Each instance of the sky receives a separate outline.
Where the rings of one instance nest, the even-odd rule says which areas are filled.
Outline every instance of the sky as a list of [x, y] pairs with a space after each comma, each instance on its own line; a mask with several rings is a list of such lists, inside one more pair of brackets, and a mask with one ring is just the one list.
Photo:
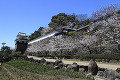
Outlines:
[[48, 27], [48, 25], [51, 20], [52, 16], [56, 15], [60, 13], [72, 14], [73, 13], [78, 14], [76, 15], [83, 14], [87, 14], [89, 18], [93, 12], [102, 7], [107, 6], [111, 4], [118, 4], [119, 6], [120, 0], [0, 0], [0, 47], [2, 47], [2, 43], [5, 42], [6, 44], [6, 46], [13, 48], [15, 47], [15, 43], [16, 35], [20, 32], [27, 33], [25, 34], [29, 35], [39, 28], [40, 27]]

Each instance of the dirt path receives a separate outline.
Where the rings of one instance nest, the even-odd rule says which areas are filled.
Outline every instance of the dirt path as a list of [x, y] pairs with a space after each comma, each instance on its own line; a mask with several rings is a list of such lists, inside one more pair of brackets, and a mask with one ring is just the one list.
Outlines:
[[[97, 61], [98, 66], [102, 68], [106, 68], [116, 70], [118, 68], [120, 68], [120, 64], [114, 64], [102, 63], [98, 63]], [[63, 63], [68, 64], [73, 64], [71, 63], [75, 62], [80, 65], [89, 65], [89, 62], [79, 61], [69, 61], [63, 60], [62, 59]], [[32, 58], [40, 60], [41, 58], [33, 56], [28, 56], [28, 58]], [[54, 62], [56, 60], [54, 59], [46, 59], [46, 61]]]

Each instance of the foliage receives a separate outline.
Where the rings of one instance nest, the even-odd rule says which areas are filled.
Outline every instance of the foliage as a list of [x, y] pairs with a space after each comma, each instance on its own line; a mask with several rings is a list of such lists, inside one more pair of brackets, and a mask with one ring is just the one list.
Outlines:
[[[12, 51], [10, 48], [11, 47], [6, 46], [2, 46], [4, 47], [1, 47], [0, 58], [0, 62], [9, 61], [11, 57]], [[8, 59], [8, 60], [7, 61], [7, 59]]]
[[83, 35], [87, 34], [87, 32], [84, 32]]
[[73, 34], [81, 32], [79, 31], [70, 31], [69, 33], [68, 31], [68, 35], [72, 35]]
[[2, 62], [3, 58], [3, 54], [4, 53], [0, 52], [0, 62]]
[[16, 57], [18, 57], [22, 55], [21, 52], [22, 51], [15, 51], [17, 52], [13, 52], [13, 56]]
[[1, 49], [2, 52], [8, 54], [6, 53], [11, 54], [12, 53], [12, 49], [11, 51], [10, 47], [6, 46], [3, 46]]
[[42, 31], [43, 27], [40, 27], [40, 28], [29, 36], [29, 40], [32, 40], [37, 38], [41, 36], [42, 35]]
[[64, 13], [59, 13], [59, 14], [52, 16], [51, 22], [48, 24], [50, 28], [51, 27], [54, 29], [60, 28], [64, 26], [70, 26], [75, 27], [73, 26], [78, 25], [82, 23], [85, 23], [85, 20], [87, 20], [87, 15], [85, 14], [76, 15], [74, 14], [70, 15], [72, 14], [68, 15]]
[[97, 10], [94, 12], [92, 14], [91, 20], [96, 21], [97, 20], [101, 20], [106, 18], [114, 14], [115, 11], [119, 9], [118, 8], [116, 4], [110, 4], [110, 5], [103, 7], [99, 10]]
[[115, 12], [118, 14], [120, 14], [120, 9]]
[[[70, 14], [60, 13], [56, 15], [52, 16], [51, 22], [47, 25], [51, 28], [53, 29], [49, 31], [51, 31], [55, 30], [60, 29], [65, 26], [68, 26], [73, 28], [77, 26], [78, 29], [79, 27], [87, 25], [91, 23], [92, 22], [96, 22], [96, 21], [105, 19], [109, 17], [110, 16], [114, 15], [115, 12], [119, 14], [120, 12], [120, 10], [119, 10], [117, 5], [116, 4], [113, 4], [100, 8], [100, 10], [96, 10], [96, 11], [92, 13], [92, 17], [88, 18], [87, 19], [87, 14], [81, 14], [77, 15], [73, 13], [74, 14]], [[31, 40], [35, 39], [39, 37], [43, 34], [43, 27], [40, 27], [39, 29], [35, 31], [29, 36], [29, 40]]]

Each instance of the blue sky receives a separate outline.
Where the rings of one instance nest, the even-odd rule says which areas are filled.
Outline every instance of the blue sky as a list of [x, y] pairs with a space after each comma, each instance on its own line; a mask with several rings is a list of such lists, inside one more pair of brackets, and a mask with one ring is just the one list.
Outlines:
[[27, 33], [28, 36], [40, 27], [47, 27], [49, 22], [50, 22], [53, 15], [57, 15], [59, 13], [73, 14], [71, 13], [80, 14], [88, 14], [89, 18], [90, 17], [92, 12], [97, 10], [98, 9], [104, 6], [106, 6], [110, 4], [116, 4], [116, 2], [119, 6], [120, 0], [0, 0], [0, 47], [2, 46], [2, 42], [5, 42], [7, 46], [9, 46], [13, 48], [15, 47], [15, 43], [14, 41], [16, 38], [16, 34], [17, 36], [18, 32], [22, 32]]

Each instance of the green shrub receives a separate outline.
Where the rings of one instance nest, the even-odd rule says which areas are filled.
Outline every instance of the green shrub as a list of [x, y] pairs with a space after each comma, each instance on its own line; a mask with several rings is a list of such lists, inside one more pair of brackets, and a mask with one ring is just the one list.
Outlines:
[[83, 35], [87, 34], [87, 32], [84, 32]]
[[71, 35], [76, 33], [80, 33], [80, 31], [71, 31], [67, 33], [69, 34], [67, 35]]
[[13, 52], [13, 56], [18, 57], [21, 55], [21, 51], [15, 51], [17, 52]]
[[71, 31], [67, 33], [69, 34], [67, 35], [71, 35], [77, 32], [75, 31]]
[[120, 14], [120, 9], [115, 12], [118, 14]]

